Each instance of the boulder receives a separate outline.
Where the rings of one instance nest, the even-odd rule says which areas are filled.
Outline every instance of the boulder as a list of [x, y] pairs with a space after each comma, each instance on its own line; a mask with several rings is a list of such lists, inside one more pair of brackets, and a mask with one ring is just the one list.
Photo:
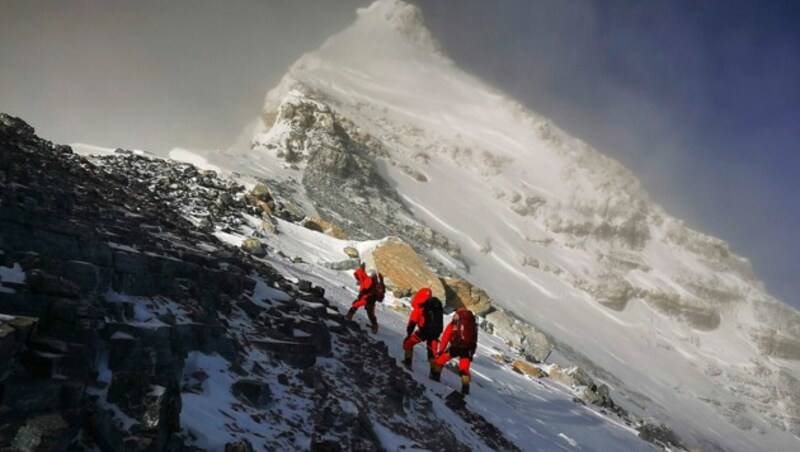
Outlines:
[[680, 449], [684, 447], [680, 439], [675, 432], [665, 425], [654, 422], [646, 421], [637, 428], [639, 436], [643, 440], [657, 445], [667, 449], [671, 449], [675, 448]]
[[332, 262], [325, 262], [323, 265], [327, 268], [334, 270], [345, 271], [352, 270], [356, 270], [360, 264], [360, 260], [356, 258], [351, 258], [340, 261]]
[[445, 289], [439, 278], [428, 266], [425, 262], [414, 250], [411, 246], [398, 237], [390, 237], [362, 256], [367, 268], [376, 269], [384, 275], [387, 288], [392, 292], [405, 291], [413, 293], [424, 287], [429, 287], [434, 295], [442, 300], [446, 299]]
[[16, 450], [29, 451], [33, 452], [38, 451], [43, 451], [62, 450], [66, 449], [75, 433], [66, 421], [58, 414], [49, 414], [30, 419], [24, 426], [20, 428], [11, 446]]
[[606, 276], [597, 284], [579, 284], [579, 288], [583, 289], [596, 300], [603, 305], [615, 311], [623, 311], [629, 302], [633, 299], [639, 296], [639, 291], [633, 287], [627, 280], [614, 276]]
[[540, 369], [527, 362], [520, 360], [513, 360], [512, 367], [521, 373], [525, 375], [532, 376], [538, 378], [545, 376], [544, 372]]
[[361, 256], [360, 255], [358, 251], [355, 247], [349, 246], [348, 246], [343, 249], [343, 251], [349, 258], [353, 259], [357, 259]]
[[248, 197], [252, 200], [256, 200], [266, 202], [271, 202], [273, 199], [270, 192], [269, 188], [265, 184], [261, 183], [257, 183], [253, 189], [248, 193]]
[[242, 440], [235, 442], [226, 443], [224, 447], [224, 452], [254, 452], [254, 449], [251, 443], [246, 439], [242, 439]]
[[255, 408], [260, 409], [266, 408], [272, 400], [272, 393], [268, 384], [261, 381], [250, 379], [243, 379], [234, 383], [231, 388], [231, 391], [238, 400]]
[[586, 371], [578, 367], [572, 367], [565, 369], [557, 365], [552, 365], [548, 372], [548, 376], [552, 379], [570, 387], [576, 387], [583, 386], [593, 391], [597, 389], [592, 379]]
[[345, 230], [338, 226], [328, 221], [318, 217], [307, 217], [303, 220], [302, 225], [307, 228], [339, 239], [346, 240], [348, 236]]
[[305, 217], [305, 213], [297, 206], [290, 202], [282, 202], [276, 210], [276, 214], [278, 217], [290, 222], [297, 222], [301, 220]]
[[256, 238], [251, 237], [244, 240], [240, 248], [247, 253], [257, 257], [262, 257], [266, 256], [266, 252], [261, 242]]
[[317, 356], [317, 345], [306, 340], [256, 340], [251, 343], [257, 347], [273, 355], [283, 362], [295, 368], [304, 369], [315, 365]]
[[547, 337], [530, 325], [510, 315], [506, 312], [502, 310], [497, 310], [487, 315], [485, 325], [482, 326], [508, 342], [511, 346], [519, 349], [527, 359], [533, 362], [543, 362], [549, 355], [552, 350], [552, 345]]
[[490, 296], [484, 290], [474, 286], [466, 280], [457, 278], [445, 277], [442, 280], [446, 295], [446, 305], [455, 308], [463, 306], [477, 315], [483, 316], [489, 313], [493, 309]]
[[117, 371], [112, 374], [112, 380], [108, 390], [107, 401], [115, 404], [126, 414], [139, 422], [142, 431], [163, 437], [180, 430], [180, 415], [182, 404], [177, 382], [173, 381], [166, 386], [153, 384], [154, 380], [145, 373], [139, 372], [125, 372]]
[[276, 221], [272, 217], [267, 215], [263, 219], [260, 224], [260, 230], [261, 230], [269, 234], [275, 235], [279, 233], [279, 230]]
[[63, 264], [62, 274], [68, 275], [71, 281], [75, 283], [83, 293], [88, 293], [94, 291], [103, 292], [108, 289], [108, 281], [101, 287], [99, 287], [101, 282], [100, 273], [96, 266], [86, 262], [80, 261], [70, 261]]
[[28, 285], [33, 293], [62, 297], [72, 299], [76, 299], [80, 298], [80, 288], [74, 283], [64, 278], [48, 274], [40, 270], [32, 270], [27, 273], [27, 277], [26, 281]]

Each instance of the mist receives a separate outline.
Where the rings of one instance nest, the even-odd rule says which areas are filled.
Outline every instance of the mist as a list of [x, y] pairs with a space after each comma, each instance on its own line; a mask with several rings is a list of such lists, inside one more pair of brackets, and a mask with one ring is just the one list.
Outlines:
[[[654, 200], [696, 229], [729, 241], [736, 253], [750, 258], [770, 293], [800, 307], [800, 256], [800, 212], [796, 200], [800, 192], [800, 156], [796, 151], [800, 136], [800, 28], [800, 7], [796, 2], [684, 1], [665, 2], [615, 1], [543, 1], [417, 0], [432, 31], [458, 66], [480, 77], [604, 153], [619, 160], [640, 179]], [[44, 137], [59, 143], [83, 142], [101, 146], [143, 149], [162, 154], [174, 147], [210, 149], [227, 148], [260, 111], [264, 97], [296, 59], [354, 21], [356, 9], [369, 1], [216, 2], [186, 1], [155, 2], [101, 1], [50, 2], [36, 1], [5, 1], [0, 6], [0, 110], [26, 119]]]
[[637, 176], [656, 202], [697, 230], [728, 240], [734, 252], [749, 258], [771, 294], [800, 308], [800, 256], [800, 209], [795, 201], [800, 193], [800, 156], [796, 150], [800, 139], [800, 35], [800, 6], [792, 2], [761, 3], [737, 1], [692, 2], [584, 1], [505, 1], [502, 8], [485, 1], [416, 1], [423, 10], [429, 26], [458, 65], [484, 79], [605, 154], [619, 160]]
[[83, 0], [66, 2], [16, 0], [0, 2], [0, 110], [26, 119], [44, 137], [62, 143], [84, 142], [99, 146], [133, 148], [163, 153], [176, 146], [204, 149], [227, 148], [247, 123], [259, 115], [267, 89], [275, 85], [298, 56], [321, 45], [327, 37], [353, 23], [356, 8], [368, 2], [347, 0], [332, 2], [301, 1], [271, 2], [244, 0], [226, 3], [211, 1], [163, 1]]

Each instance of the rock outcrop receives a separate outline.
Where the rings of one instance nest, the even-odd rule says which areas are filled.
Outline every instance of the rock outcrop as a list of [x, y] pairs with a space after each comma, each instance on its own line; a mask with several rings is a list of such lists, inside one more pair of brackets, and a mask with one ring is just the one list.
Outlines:
[[485, 330], [502, 338], [513, 347], [518, 348], [526, 358], [535, 363], [542, 362], [549, 356], [552, 350], [552, 345], [545, 334], [537, 330], [530, 325], [514, 317], [501, 309], [488, 314], [485, 321], [481, 326]]
[[424, 287], [429, 287], [434, 295], [442, 300], [446, 299], [445, 288], [438, 277], [412, 247], [401, 239], [396, 237], [390, 237], [379, 244], [373, 249], [363, 254], [362, 259], [368, 268], [375, 268], [384, 275], [387, 288], [392, 291], [398, 296], [407, 296], [414, 293]]
[[446, 295], [446, 305], [455, 308], [462, 306], [467, 308], [477, 315], [484, 316], [493, 310], [492, 301], [488, 294], [484, 290], [477, 287], [465, 280], [458, 278], [446, 277], [442, 279]]

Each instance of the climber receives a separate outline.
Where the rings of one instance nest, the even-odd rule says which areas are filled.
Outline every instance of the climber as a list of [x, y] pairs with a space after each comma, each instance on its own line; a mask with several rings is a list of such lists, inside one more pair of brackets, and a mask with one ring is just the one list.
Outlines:
[[458, 357], [462, 385], [461, 394], [465, 395], [469, 394], [470, 382], [470, 364], [474, 356], [477, 346], [477, 339], [478, 335], [475, 317], [473, 313], [464, 307], [458, 307], [455, 312], [451, 321], [446, 328], [442, 337], [434, 364], [435, 378], [438, 382], [442, 368], [450, 359]]
[[375, 303], [383, 301], [385, 294], [385, 287], [382, 275], [373, 270], [369, 276], [364, 269], [363, 263], [353, 274], [359, 286], [359, 292], [357, 298], [353, 303], [346, 316], [347, 320], [352, 320], [353, 316], [359, 307], [365, 307], [369, 319], [371, 323], [371, 329], [373, 333], [377, 333], [378, 329], [378, 325], [375, 313]]
[[429, 378], [436, 379], [437, 374], [434, 370], [434, 359], [438, 345], [438, 341], [443, 329], [443, 306], [439, 299], [431, 296], [432, 292], [429, 288], [422, 288], [415, 296], [412, 301], [413, 309], [407, 325], [407, 336], [403, 342], [404, 358], [403, 364], [408, 368], [412, 367], [413, 347], [420, 342], [426, 342], [427, 348], [427, 355], [430, 368]]

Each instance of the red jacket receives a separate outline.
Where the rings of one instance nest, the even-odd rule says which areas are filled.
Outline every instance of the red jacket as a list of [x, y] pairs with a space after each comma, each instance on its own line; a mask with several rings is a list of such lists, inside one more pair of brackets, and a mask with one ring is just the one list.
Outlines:
[[419, 290], [412, 300], [412, 312], [410, 315], [407, 327], [408, 327], [409, 333], [413, 332], [414, 327], [418, 327], [420, 328], [424, 325], [423, 304], [431, 298], [432, 294], [431, 290], [426, 287]]
[[363, 268], [359, 268], [354, 272], [354, 276], [358, 282], [359, 288], [358, 301], [366, 297], [370, 294], [373, 284], [372, 280], [367, 274]]

